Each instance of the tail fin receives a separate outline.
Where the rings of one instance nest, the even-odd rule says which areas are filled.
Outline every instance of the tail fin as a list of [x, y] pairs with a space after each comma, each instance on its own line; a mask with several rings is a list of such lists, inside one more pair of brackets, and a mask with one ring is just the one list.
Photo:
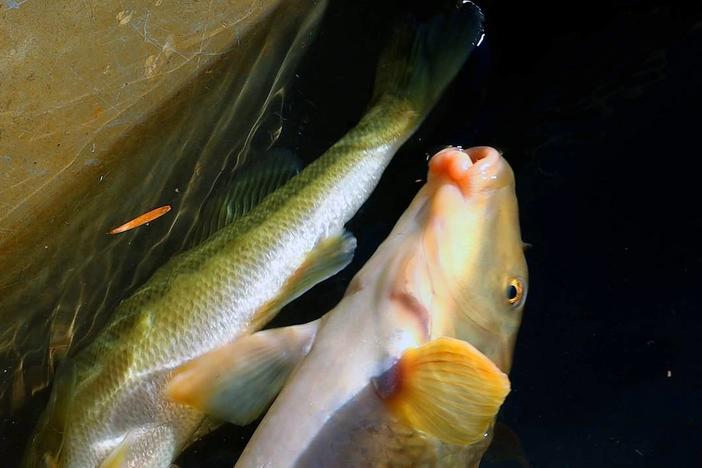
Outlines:
[[384, 96], [390, 95], [411, 102], [413, 107], [422, 115], [429, 111], [461, 68], [469, 55], [481, 38], [483, 31], [483, 15], [479, 7], [469, 1], [465, 0], [450, 12], [435, 16], [426, 23], [418, 25], [414, 22], [408, 20], [395, 32], [393, 40], [382, 55], [377, 69], [373, 101], [378, 101]]

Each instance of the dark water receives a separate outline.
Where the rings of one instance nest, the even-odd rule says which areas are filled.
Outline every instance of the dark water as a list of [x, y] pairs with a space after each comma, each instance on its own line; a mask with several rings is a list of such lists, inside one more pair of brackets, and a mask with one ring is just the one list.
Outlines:
[[[482, 467], [532, 466], [537, 467], [690, 467], [702, 465], [700, 395], [702, 374], [696, 341], [702, 328], [698, 300], [702, 253], [699, 245], [702, 223], [697, 186], [699, 116], [702, 103], [702, 10], [699, 3], [621, 1], [604, 4], [562, 2], [559, 6], [544, 3], [481, 1], [486, 15], [487, 38], [422, 130], [398, 153], [372, 197], [349, 225], [360, 243], [352, 265], [287, 308], [271, 326], [302, 322], [319, 316], [335, 305], [352, 276], [372, 254], [421, 185], [426, 173], [425, 155], [444, 145], [492, 145], [502, 150], [516, 172], [523, 239], [534, 246], [526, 253], [530, 271], [530, 289], [511, 376], [513, 390], [500, 414], [499, 450], [491, 451]], [[309, 51], [288, 94], [281, 145], [308, 162], [337, 140], [360, 117], [370, 96], [375, 61], [394, 17], [406, 10], [422, 17], [431, 7], [391, 0], [386, 2], [332, 0], [317, 40]], [[225, 427], [195, 444], [176, 462], [180, 467], [231, 466], [255, 428]]]

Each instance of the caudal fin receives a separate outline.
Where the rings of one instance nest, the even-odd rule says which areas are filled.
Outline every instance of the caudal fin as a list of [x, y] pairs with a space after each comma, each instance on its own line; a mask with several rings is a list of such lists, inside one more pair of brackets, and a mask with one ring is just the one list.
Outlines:
[[424, 116], [436, 102], [459, 71], [471, 52], [478, 43], [483, 33], [483, 15], [479, 7], [468, 0], [447, 12], [436, 16], [421, 25], [411, 21], [405, 22], [395, 33], [392, 41], [382, 55], [377, 69], [374, 93], [374, 102], [386, 96], [392, 96], [409, 101], [420, 116]]

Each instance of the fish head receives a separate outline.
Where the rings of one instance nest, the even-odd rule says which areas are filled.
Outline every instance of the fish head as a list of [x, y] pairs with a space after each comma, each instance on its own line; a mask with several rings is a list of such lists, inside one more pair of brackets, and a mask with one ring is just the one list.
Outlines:
[[431, 338], [450, 336], [469, 342], [489, 358], [506, 373], [511, 368], [512, 354], [528, 289], [528, 275], [519, 225], [514, 175], [510, 166], [498, 151], [490, 147], [475, 147], [470, 149], [448, 148], [436, 154], [429, 162], [428, 180], [418, 197], [425, 197], [421, 242], [428, 280], [431, 284]]

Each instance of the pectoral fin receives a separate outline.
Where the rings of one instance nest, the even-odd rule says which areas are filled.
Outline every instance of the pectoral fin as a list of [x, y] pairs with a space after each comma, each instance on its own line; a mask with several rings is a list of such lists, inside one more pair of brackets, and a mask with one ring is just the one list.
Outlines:
[[461, 445], [469, 445], [482, 439], [510, 390], [510, 380], [494, 363], [467, 342], [452, 338], [442, 337], [405, 352], [398, 363], [385, 374], [374, 380], [376, 389], [393, 415], [409, 426], [435, 437], [446, 443]]
[[309, 253], [306, 259], [298, 269], [286, 282], [278, 295], [258, 311], [253, 320], [252, 325], [253, 329], [260, 329], [269, 321], [286, 305], [320, 282], [332, 276], [344, 268], [351, 262], [356, 245], [356, 240], [351, 233], [345, 231], [340, 234], [323, 240]]
[[266, 330], [246, 336], [191, 361], [177, 369], [166, 389], [166, 394], [170, 399], [196, 408], [211, 416], [240, 425], [245, 425], [256, 419], [270, 404], [279, 392], [288, 376], [296, 365], [308, 352], [316, 334], [318, 321], [302, 325]]

